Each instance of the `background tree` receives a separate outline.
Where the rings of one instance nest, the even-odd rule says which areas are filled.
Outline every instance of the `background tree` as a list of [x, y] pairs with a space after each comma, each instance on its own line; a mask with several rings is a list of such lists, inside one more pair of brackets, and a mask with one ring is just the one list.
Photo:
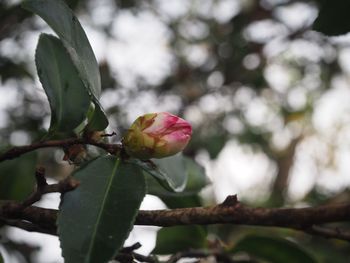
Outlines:
[[[192, 141], [184, 154], [205, 164], [221, 166], [220, 157], [233, 146], [265, 157], [268, 164], [266, 184], [260, 194], [258, 189], [237, 195], [240, 201], [251, 206], [275, 207], [328, 204], [348, 200], [348, 181], [337, 179], [346, 177], [349, 146], [347, 142], [349, 108], [346, 104], [349, 93], [347, 76], [349, 69], [347, 39], [326, 37], [348, 33], [349, 29], [346, 20], [347, 1], [231, 1], [141, 1], [68, 1], [70, 6], [82, 21], [89, 37], [98, 31], [100, 50], [105, 46], [106, 53], [97, 50], [102, 81], [101, 101], [110, 121], [109, 130], [118, 133], [110, 140], [117, 143], [136, 116], [159, 109], [170, 111], [190, 121], [194, 128]], [[212, 255], [219, 261], [225, 262], [227, 254], [234, 260], [253, 261], [263, 259], [274, 262], [301, 262], [314, 259], [318, 262], [346, 262], [349, 255], [349, 243], [278, 229], [247, 228], [234, 225], [220, 225], [212, 227], [166, 228], [159, 230], [155, 254], [176, 254], [171, 260], [190, 255], [197, 257]], [[0, 134], [3, 148], [36, 142], [43, 138], [49, 125], [50, 109], [45, 96], [37, 82], [32, 53], [28, 53], [28, 46], [35, 46], [39, 32], [47, 29], [47, 25], [17, 4], [5, 1], [1, 3], [0, 35], [1, 77], [4, 99]], [[36, 163], [46, 167], [46, 176], [60, 180], [66, 177], [69, 169], [61, 150], [44, 150], [1, 164], [0, 195], [3, 200], [23, 200], [32, 192]], [[137, 53], [121, 66], [115, 62], [123, 56], [112, 51], [114, 46], [122, 50], [127, 39], [120, 26], [122, 18], [145, 21], [164, 31], [160, 39], [166, 52], [156, 52], [149, 46], [149, 52], [164, 62], [157, 67], [146, 70], [149, 53]], [[156, 193], [169, 208], [194, 207], [218, 202], [214, 196], [191, 194], [179, 197]], [[12, 242], [5, 229], [3, 247], [21, 254], [30, 261], [33, 248]], [[316, 178], [306, 189], [301, 183], [295, 186], [304, 189], [298, 197], [292, 196], [293, 182], [301, 177]], [[221, 183], [216, 181], [222, 175], [210, 172], [215, 189]], [[327, 35], [310, 30], [315, 19], [314, 28]], [[227, 172], [226, 168], [208, 170]], [[291, 258], [292, 254], [300, 255], [300, 259]], [[96, 41], [90, 40], [91, 44], [97, 46]]]

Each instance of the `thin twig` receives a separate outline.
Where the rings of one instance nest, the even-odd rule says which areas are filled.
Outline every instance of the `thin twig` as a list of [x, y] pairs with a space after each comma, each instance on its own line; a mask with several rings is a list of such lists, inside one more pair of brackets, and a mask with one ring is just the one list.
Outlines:
[[101, 137], [110, 137], [115, 136], [118, 134], [114, 131], [111, 133], [102, 134]]
[[64, 148], [70, 146], [80, 144], [87, 145], [93, 145], [102, 149], [112, 154], [118, 154], [121, 150], [121, 144], [111, 144], [99, 142], [85, 138], [69, 138], [71, 139], [55, 140], [45, 141], [34, 143], [30, 145], [14, 147], [5, 152], [0, 155], [0, 162], [5, 160], [9, 160], [21, 156], [21, 155], [41, 148], [58, 147]]
[[21, 207], [24, 208], [29, 206], [33, 204], [41, 199], [42, 195], [49, 193], [59, 192], [60, 193], [64, 193], [72, 190], [78, 187], [79, 186], [79, 182], [75, 179], [71, 177], [70, 176], [65, 179], [58, 182], [59, 183], [48, 185], [45, 176], [45, 169], [42, 167], [38, 167], [36, 170], [35, 176], [37, 185], [36, 190], [27, 198], [22, 202]]
[[40, 233], [53, 235], [57, 235], [56, 230], [55, 228], [51, 229], [47, 227], [42, 227], [32, 223], [25, 221], [10, 219], [8, 219], [0, 217], [0, 222], [7, 225], [19, 228], [25, 230], [29, 232], [36, 232]]
[[138, 242], [136, 242], [136, 243], [130, 246], [125, 247], [120, 250], [121, 253], [130, 253], [134, 251], [135, 250], [139, 249], [142, 245]]
[[122, 263], [133, 262], [134, 262], [134, 259], [138, 260], [140, 262], [144, 262], [153, 263], [157, 262], [155, 258], [152, 256], [147, 256], [139, 254], [133, 251], [139, 249], [141, 246], [142, 245], [138, 242], [130, 246], [122, 248], [119, 252], [115, 259]]
[[337, 227], [334, 228], [315, 225], [308, 230], [307, 228], [305, 231], [306, 232], [310, 234], [315, 235], [321, 236], [327, 238], [333, 238], [345, 240], [350, 242], [350, 231], [347, 231], [343, 229], [341, 229]]
[[139, 262], [155, 263], [158, 261], [152, 256], [147, 256], [139, 254], [135, 252], [128, 253], [124, 253], [120, 252], [122, 253], [118, 253], [116, 257], [114, 258], [118, 261], [122, 263], [127, 263], [136, 262], [133, 260], [137, 260]]

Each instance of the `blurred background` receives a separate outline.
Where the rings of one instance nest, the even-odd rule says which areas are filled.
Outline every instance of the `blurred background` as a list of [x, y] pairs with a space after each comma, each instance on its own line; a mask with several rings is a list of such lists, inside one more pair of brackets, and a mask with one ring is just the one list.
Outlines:
[[[347, 1], [249, 0], [99, 0], [74, 0], [67, 2], [77, 15], [86, 32], [100, 65], [103, 92], [101, 102], [109, 117], [109, 132], [115, 131], [117, 135], [113, 140], [118, 141], [133, 120], [140, 115], [148, 112], [167, 111], [183, 117], [193, 125], [194, 131], [192, 141], [184, 153], [204, 166], [211, 183], [200, 192], [201, 204], [209, 205], [220, 202], [229, 194], [237, 194], [240, 201], [251, 206], [278, 207], [300, 207], [350, 201], [350, 46], [349, 27], [339, 23], [350, 6]], [[20, 1], [2, 0], [0, 4], [0, 146], [28, 144], [41, 138], [50, 124], [50, 107], [36, 75], [34, 56], [39, 33], [52, 32], [42, 20], [20, 7]], [[62, 160], [63, 152], [51, 150], [43, 150], [0, 165], [0, 199], [23, 199], [32, 189], [34, 169], [37, 163], [45, 165], [53, 181], [63, 177], [70, 169]], [[314, 237], [288, 230], [229, 226], [216, 226], [209, 229], [213, 235], [228, 244], [249, 233], [283, 236], [307, 249], [320, 262], [347, 262], [350, 257], [350, 247], [348, 243]], [[1, 231], [1, 250], [9, 262], [63, 262], [57, 238], [45, 235], [29, 233], [16, 229], [3, 227]], [[155, 245], [156, 228], [139, 228], [130, 235], [129, 243], [142, 241], [141, 253], [149, 253]], [[142, 209], [164, 208], [165, 204], [157, 197], [147, 196]], [[57, 208], [59, 195], [50, 194], [39, 205]], [[311, 29], [316, 18], [316, 26], [327, 34], [342, 36], [328, 37]]]

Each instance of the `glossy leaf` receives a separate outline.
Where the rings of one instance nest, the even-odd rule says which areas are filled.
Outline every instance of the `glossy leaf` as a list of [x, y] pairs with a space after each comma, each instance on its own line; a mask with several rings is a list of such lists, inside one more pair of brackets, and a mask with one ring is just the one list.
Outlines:
[[202, 190], [209, 183], [209, 179], [206, 176], [204, 168], [189, 158], [184, 156], [185, 172], [188, 179], [185, 188], [182, 192], [175, 193], [167, 190], [158, 183], [154, 178], [150, 176], [146, 176], [147, 187], [148, 193], [157, 196], [164, 202], [167, 207], [171, 209], [176, 208], [180, 208], [202, 206], [201, 199], [198, 195], [198, 192]]
[[80, 186], [75, 190], [65, 194], [62, 201], [58, 218], [58, 230], [65, 262], [72, 263], [106, 262], [114, 257], [119, 249], [123, 244], [131, 229], [138, 210], [146, 191], [144, 176], [139, 168], [132, 164], [123, 162], [115, 157], [109, 156], [105, 156], [96, 159], [90, 162], [86, 165], [75, 172], [74, 177], [80, 181]]
[[184, 157], [185, 164], [185, 168], [188, 178], [186, 186], [184, 192], [189, 195], [197, 193], [210, 183], [210, 181], [206, 174], [204, 167], [200, 165], [193, 160], [187, 157]]
[[[175, 191], [170, 185], [167, 179], [168, 175], [162, 170], [157, 167], [153, 162], [149, 161], [142, 161], [138, 159], [130, 159], [128, 162], [132, 163], [138, 166], [143, 170], [146, 177], [147, 185], [149, 186], [147, 187], [149, 190], [150, 184], [147, 182], [149, 181], [156, 185], [157, 188], [160, 184], [164, 189], [166, 189], [169, 191], [173, 192]], [[149, 175], [154, 176], [150, 179], [148, 179]], [[153, 178], [154, 180], [151, 179]]]
[[165, 176], [167, 181], [174, 191], [179, 192], [183, 191], [186, 185], [187, 181], [187, 176], [185, 168], [185, 162], [182, 155], [178, 154], [173, 156], [165, 158], [159, 159], [153, 159], [153, 161], [157, 166], [160, 170], [164, 171]]
[[188, 178], [185, 189], [181, 192], [175, 193], [167, 190], [158, 183], [154, 178], [150, 176], [146, 176], [147, 187], [148, 193], [157, 196], [165, 203], [167, 207], [172, 209], [175, 208], [193, 207], [202, 205], [201, 199], [198, 194], [205, 186], [209, 184], [209, 180], [205, 174], [204, 168], [199, 165], [189, 158], [184, 157], [186, 174]]
[[50, 132], [70, 132], [85, 120], [88, 109], [91, 101], [90, 97], [86, 91], [83, 83], [80, 79], [76, 70], [66, 50], [59, 39], [51, 35], [41, 34], [36, 51], [36, 57], [35, 55], [37, 69], [40, 80], [47, 95], [50, 104], [51, 112], [51, 117]]
[[35, 13], [45, 20], [49, 26], [53, 29], [62, 41], [70, 56], [88, 93], [92, 96], [96, 104], [95, 123], [98, 122], [99, 130], [103, 130], [108, 124], [108, 121], [98, 101], [101, 93], [101, 79], [98, 64], [88, 39], [80, 23], [77, 18], [65, 3], [61, 0], [28, 0], [23, 2], [23, 7]]
[[185, 162], [182, 155], [178, 154], [178, 155], [160, 159], [153, 159], [150, 161], [143, 161], [136, 159], [132, 159], [129, 161], [137, 165], [141, 168], [146, 172], [151, 175], [166, 189], [170, 191], [179, 192], [183, 191], [186, 185], [187, 180], [187, 176], [185, 168]]
[[187, 251], [190, 249], [206, 248], [206, 236], [207, 234], [205, 228], [201, 226], [177, 226], [164, 228], [158, 231], [157, 236], [156, 245], [152, 253], [162, 255], [171, 254], [183, 251]]
[[89, 92], [97, 99], [100, 95], [101, 91], [101, 83], [98, 64], [88, 39], [80, 23], [69, 7], [61, 0], [29, 0], [22, 3], [23, 7], [35, 13], [45, 20], [49, 26], [53, 29], [62, 41], [79, 73], [81, 78]]
[[11, 160], [4, 161], [0, 163], [0, 199], [5, 200], [23, 200], [33, 191], [35, 184], [35, 174], [36, 162], [37, 158], [36, 153], [29, 153], [21, 156], [15, 159]]
[[310, 255], [306, 251], [296, 244], [292, 242], [285, 239], [271, 237], [251, 235], [244, 238], [237, 243], [232, 252], [238, 252], [243, 251], [253, 256], [267, 261], [273, 263], [278, 263], [282, 262], [287, 263], [316, 263], [315, 259]]

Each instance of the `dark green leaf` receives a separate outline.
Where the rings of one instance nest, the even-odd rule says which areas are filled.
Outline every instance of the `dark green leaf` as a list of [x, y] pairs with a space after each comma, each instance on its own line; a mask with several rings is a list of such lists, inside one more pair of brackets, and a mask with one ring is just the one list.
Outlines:
[[167, 181], [174, 191], [179, 192], [183, 191], [186, 185], [187, 181], [187, 174], [185, 168], [185, 162], [183, 156], [180, 154], [178, 154], [173, 156], [165, 158], [159, 159], [154, 159], [153, 161], [157, 166], [160, 170], [164, 171], [165, 176]]
[[193, 194], [197, 193], [210, 183], [209, 179], [206, 175], [205, 168], [200, 165], [193, 160], [187, 157], [184, 157], [185, 164], [185, 168], [188, 178], [186, 186], [184, 192], [187, 194]]
[[166, 204], [168, 208], [175, 208], [199, 206], [201, 206], [201, 201], [197, 194], [201, 190], [209, 183], [209, 179], [206, 177], [205, 173], [204, 168], [199, 165], [189, 158], [184, 156], [186, 174], [188, 178], [185, 189], [182, 192], [176, 193], [168, 191], [161, 186], [159, 184], [153, 177], [147, 176], [146, 178], [148, 193], [157, 196]]
[[186, 251], [190, 249], [195, 249], [202, 248], [206, 247], [206, 231], [204, 227], [200, 226], [177, 226], [164, 228], [158, 231], [157, 236], [156, 245], [152, 253], [157, 254], [163, 255], [167, 254], [171, 254], [182, 251]]
[[2, 255], [0, 253], [0, 263], [4, 263], [4, 261]]
[[77, 71], [64, 47], [59, 39], [51, 35], [41, 34], [36, 51], [36, 64], [39, 77], [50, 103], [51, 113], [51, 117], [50, 132], [70, 132], [85, 120], [86, 116], [91, 100], [85, 88], [83, 83], [80, 79]]
[[177, 196], [175, 197], [191, 196], [198, 193], [202, 189], [209, 183], [209, 179], [206, 176], [204, 168], [189, 158], [187, 157], [182, 157], [184, 162], [185, 167], [184, 172], [187, 178], [187, 182], [183, 191], [178, 193], [175, 193], [167, 191], [151, 178], [147, 178], [148, 189], [148, 193], [159, 196]]
[[164, 188], [170, 191], [180, 192], [184, 190], [187, 181], [187, 177], [184, 160], [182, 154], [173, 156], [161, 159], [154, 159], [151, 161], [143, 161], [136, 159], [132, 159], [128, 161], [137, 165], [149, 174], [153, 176]]
[[[146, 178], [147, 182], [149, 180], [148, 175], [152, 175], [155, 180], [163, 187], [169, 191], [174, 191], [174, 189], [170, 186], [168, 181], [166, 180], [167, 176], [165, 172], [159, 169], [153, 162], [149, 161], [142, 161], [138, 159], [129, 159], [128, 162], [136, 165], [145, 171]], [[156, 184], [157, 183], [153, 180], [150, 181], [154, 184]], [[148, 185], [147, 189], [151, 185], [147, 183]]]
[[94, 54], [87, 37], [80, 23], [77, 18], [65, 3], [61, 0], [29, 0], [23, 2], [23, 7], [35, 13], [45, 20], [50, 27], [55, 31], [62, 41], [79, 73], [79, 74], [87, 89], [97, 100], [99, 98], [101, 91], [101, 83], [98, 65]]
[[88, 93], [92, 95], [95, 103], [95, 110], [93, 124], [91, 124], [91, 130], [102, 130], [108, 126], [108, 120], [98, 101], [101, 91], [101, 82], [98, 64], [88, 39], [80, 23], [77, 18], [65, 3], [61, 0], [30, 0], [23, 2], [23, 7], [35, 13], [44, 19], [57, 34], [59, 36], [67, 50], [81, 78]]
[[94, 103], [94, 108], [91, 114], [91, 118], [89, 118], [89, 122], [87, 126], [87, 130], [92, 131], [101, 131], [105, 129], [108, 125], [108, 120], [102, 108], [99, 103], [95, 102]]
[[23, 200], [33, 191], [35, 182], [36, 153], [29, 153], [17, 158], [12, 160], [8, 160], [0, 163], [0, 199], [5, 200]]
[[80, 186], [75, 190], [64, 195], [61, 205], [58, 220], [58, 229], [65, 262], [79, 263], [98, 262], [106, 262], [114, 257], [121, 246], [127, 237], [133, 225], [135, 217], [146, 191], [144, 176], [139, 168], [132, 164], [123, 162], [115, 157], [109, 156], [104, 156], [92, 161], [74, 173], [74, 177], [80, 181]]
[[350, 7], [350, 1], [346, 0], [335, 0], [331, 1], [327, 0], [318, 0], [319, 8], [319, 12], [318, 16], [313, 25], [313, 29], [322, 33], [329, 36], [336, 36], [345, 34], [350, 31], [349, 13]]
[[242, 251], [246, 252], [255, 257], [266, 260], [272, 263], [296, 263], [294, 262], [303, 263], [316, 263], [312, 256], [310, 255], [303, 249], [296, 244], [292, 242], [285, 239], [271, 237], [251, 235], [244, 238], [237, 243], [232, 252], [238, 252]]

